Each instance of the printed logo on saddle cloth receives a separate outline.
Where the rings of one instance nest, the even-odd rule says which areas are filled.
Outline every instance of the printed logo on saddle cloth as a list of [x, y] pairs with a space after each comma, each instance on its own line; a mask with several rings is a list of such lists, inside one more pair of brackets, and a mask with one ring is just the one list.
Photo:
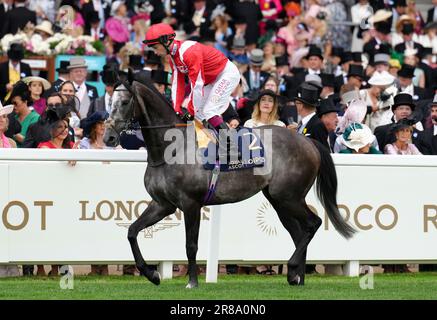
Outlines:
[[[213, 170], [218, 162], [220, 165], [220, 171], [231, 171], [264, 166], [265, 161], [264, 152], [264, 147], [258, 135], [254, 131], [253, 129], [243, 127], [236, 130], [230, 130], [229, 133], [228, 139], [233, 139], [233, 146], [238, 146], [238, 152], [232, 152], [226, 156], [219, 155], [219, 146], [213, 142], [209, 143], [207, 148], [203, 151], [203, 165], [206, 170]], [[220, 141], [219, 137], [217, 136], [218, 143], [228, 143], [225, 141]]]

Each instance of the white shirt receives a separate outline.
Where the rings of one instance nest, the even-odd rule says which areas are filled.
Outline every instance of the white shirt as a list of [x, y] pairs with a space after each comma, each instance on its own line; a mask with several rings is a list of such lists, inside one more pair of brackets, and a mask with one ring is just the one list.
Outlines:
[[412, 82], [409, 86], [405, 87], [401, 87], [401, 92], [403, 93], [407, 93], [411, 95], [412, 96], [414, 96], [414, 86]]
[[310, 114], [306, 116], [301, 119], [301, 123], [302, 123], [299, 129], [298, 133], [302, 134], [304, 129], [309, 121], [310, 121], [311, 118], [316, 115], [316, 112], [314, 112], [310, 113]]
[[434, 131], [433, 135], [436, 136], [437, 134], [437, 125], [434, 125]]
[[75, 94], [78, 99], [82, 102], [82, 101], [84, 97], [86, 93], [87, 95], [87, 91], [86, 87], [85, 82], [83, 83], [79, 86], [77, 83], [73, 82], [74, 85], [76, 90], [76, 94]]
[[252, 87], [252, 89], [259, 89], [261, 84], [260, 83], [260, 72], [256, 72], [256, 74], [251, 68], [250, 71], [250, 80]]
[[[249, 119], [244, 123], [244, 127], [250, 128], [254, 128], [267, 125], [267, 124], [261, 122], [257, 122], [253, 119]], [[287, 126], [282, 122], [283, 121], [278, 120], [276, 120], [272, 125], [283, 127]]]
[[105, 108], [109, 115], [110, 113], [111, 115], [112, 107], [112, 100], [111, 102], [112, 97], [106, 92], [104, 97], [105, 101]]
[[315, 75], [320, 75], [320, 70], [314, 70], [309, 68], [308, 70], [308, 74]]

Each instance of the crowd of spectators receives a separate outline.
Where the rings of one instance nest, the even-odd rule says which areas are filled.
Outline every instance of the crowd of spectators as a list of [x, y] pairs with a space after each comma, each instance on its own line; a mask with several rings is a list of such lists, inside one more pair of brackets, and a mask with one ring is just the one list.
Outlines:
[[[322, 143], [333, 152], [352, 154], [437, 154], [437, 1], [433, 0], [425, 14], [419, 11], [414, 0], [257, 0], [230, 1], [226, 0], [138, 0], [117, 1], [105, 0], [3, 0], [0, 6], [0, 37], [26, 28], [48, 36], [58, 32], [67, 32], [76, 37], [85, 34], [104, 42], [107, 63], [98, 76], [105, 85], [104, 95], [100, 97], [96, 88], [86, 82], [89, 76], [86, 60], [79, 55], [60, 63], [54, 83], [49, 83], [45, 74], [38, 74], [23, 62], [25, 48], [19, 43], [11, 44], [7, 52], [7, 60], [0, 64], [0, 99], [4, 107], [0, 108], [0, 147], [57, 148], [106, 148], [102, 138], [104, 130], [103, 121], [111, 112], [115, 81], [112, 70], [130, 71], [151, 79], [166, 98], [171, 101], [171, 70], [168, 62], [155, 54], [142, 43], [149, 25], [161, 22], [169, 23], [176, 31], [176, 39], [197, 41], [216, 48], [237, 65], [241, 75], [240, 83], [231, 96], [228, 109], [223, 116], [230, 126], [257, 126], [267, 124], [283, 126]], [[74, 29], [62, 29], [58, 7], [70, 5], [74, 11]], [[143, 144], [127, 142], [124, 148], [139, 148]]]

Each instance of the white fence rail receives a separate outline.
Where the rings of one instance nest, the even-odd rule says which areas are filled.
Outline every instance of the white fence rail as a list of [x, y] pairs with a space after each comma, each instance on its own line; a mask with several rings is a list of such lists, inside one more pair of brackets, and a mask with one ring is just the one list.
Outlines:
[[[118, 151], [2, 149], [0, 153], [0, 263], [77, 264], [104, 263], [132, 263], [133, 259], [127, 239], [127, 228], [145, 208], [151, 199], [145, 190], [144, 181], [146, 151]], [[357, 274], [358, 263], [437, 263], [437, 199], [436, 195], [437, 157], [428, 156], [334, 155], [339, 182], [338, 200], [340, 211], [358, 231], [355, 237], [348, 241], [340, 237], [326, 218], [325, 213], [312, 190], [306, 199], [324, 222], [308, 248], [308, 261], [314, 263], [335, 263], [348, 264], [348, 275]], [[221, 206], [220, 229], [210, 231], [214, 207], [203, 208], [199, 244], [198, 261], [203, 263], [209, 259], [225, 263], [257, 264], [266, 263], [285, 263], [294, 251], [293, 243], [266, 199], [260, 193], [243, 202]], [[171, 263], [186, 263], [183, 214], [178, 211], [173, 215], [139, 234], [139, 245], [146, 260], [155, 263], [165, 263], [165, 269], [171, 275]], [[218, 256], [210, 253], [207, 244], [215, 242], [208, 237], [216, 231], [220, 240], [214, 244]], [[78, 160], [75, 166], [68, 165], [66, 160]], [[208, 280], [213, 281], [215, 276], [212, 272]]]

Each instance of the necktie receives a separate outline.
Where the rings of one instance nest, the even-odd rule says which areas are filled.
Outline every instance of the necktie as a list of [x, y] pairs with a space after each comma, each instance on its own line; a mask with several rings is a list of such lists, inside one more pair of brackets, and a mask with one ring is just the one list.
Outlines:
[[259, 84], [259, 74], [257, 71], [255, 74], [255, 82], [254, 86], [257, 90], [258, 89], [260, 85]]
[[302, 133], [303, 125], [302, 121], [300, 120], [298, 123], [298, 125], [297, 132], [301, 134]]

